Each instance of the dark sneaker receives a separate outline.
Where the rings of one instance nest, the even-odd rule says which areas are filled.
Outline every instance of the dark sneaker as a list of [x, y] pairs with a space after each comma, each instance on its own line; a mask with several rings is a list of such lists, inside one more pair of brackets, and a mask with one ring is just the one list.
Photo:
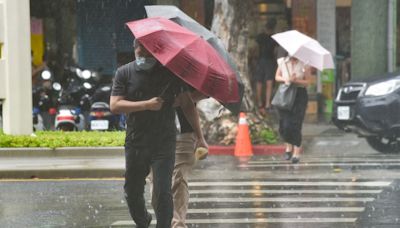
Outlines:
[[292, 163], [295, 164], [299, 163], [300, 159], [301, 158], [295, 157], [292, 158]]
[[150, 226], [152, 219], [152, 217], [150, 213], [148, 213], [147, 216], [147, 225], [145, 226], [137, 226], [137, 228], [148, 228]]
[[152, 219], [152, 217], [150, 213], [147, 214], [148, 224], [147, 222], [148, 228], [150, 226]]
[[292, 152], [288, 151], [286, 153], [285, 151], [284, 158], [286, 160], [290, 160], [292, 157]]

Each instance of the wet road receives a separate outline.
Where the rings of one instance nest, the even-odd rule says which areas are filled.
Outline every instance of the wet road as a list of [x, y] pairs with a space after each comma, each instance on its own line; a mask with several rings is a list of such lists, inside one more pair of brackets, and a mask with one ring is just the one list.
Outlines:
[[[198, 164], [192, 175], [190, 185], [191, 199], [188, 217], [189, 227], [225, 227], [229, 228], [244, 227], [319, 227], [400, 227], [400, 155], [384, 155], [375, 152], [358, 139], [345, 137], [332, 139], [321, 138], [310, 141], [299, 165], [293, 165], [278, 157], [262, 156], [239, 160], [233, 157], [213, 156]], [[67, 180], [22, 180], [18, 181], [6, 180], [0, 181], [0, 227], [134, 227], [130, 219], [122, 192], [123, 180], [115, 179]]]

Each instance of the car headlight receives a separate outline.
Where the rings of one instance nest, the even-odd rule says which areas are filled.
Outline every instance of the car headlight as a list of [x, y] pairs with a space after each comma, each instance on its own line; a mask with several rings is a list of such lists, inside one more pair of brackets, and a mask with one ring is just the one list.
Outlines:
[[399, 88], [400, 88], [400, 80], [398, 79], [395, 79], [391, 80], [375, 84], [372, 85], [368, 87], [365, 93], [366, 96], [380, 96], [388, 94], [394, 91]]

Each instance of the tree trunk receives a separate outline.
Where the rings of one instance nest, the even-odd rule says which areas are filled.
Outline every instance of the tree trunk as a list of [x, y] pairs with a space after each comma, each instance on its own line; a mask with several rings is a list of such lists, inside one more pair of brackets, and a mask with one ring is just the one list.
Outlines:
[[248, 111], [254, 110], [254, 104], [248, 68], [248, 24], [252, 9], [252, 5], [253, 1], [244, 0], [215, 0], [214, 11], [214, 15], [211, 29], [224, 43], [236, 64], [241, 75], [245, 88], [243, 100], [243, 108]]

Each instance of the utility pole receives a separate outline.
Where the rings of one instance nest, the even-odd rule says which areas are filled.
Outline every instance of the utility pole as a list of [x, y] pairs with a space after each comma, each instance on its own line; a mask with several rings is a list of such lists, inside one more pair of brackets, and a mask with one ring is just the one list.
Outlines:
[[397, 1], [395, 0], [388, 0], [388, 43], [387, 41], [388, 49], [388, 72], [392, 72], [396, 70], [396, 37], [397, 8]]
[[32, 96], [31, 63], [30, 30], [30, 4], [29, 0], [0, 0], [0, 46], [1, 50], [0, 61], [0, 98], [3, 108], [3, 130], [6, 134], [19, 135], [29, 135], [33, 132], [32, 121]]

